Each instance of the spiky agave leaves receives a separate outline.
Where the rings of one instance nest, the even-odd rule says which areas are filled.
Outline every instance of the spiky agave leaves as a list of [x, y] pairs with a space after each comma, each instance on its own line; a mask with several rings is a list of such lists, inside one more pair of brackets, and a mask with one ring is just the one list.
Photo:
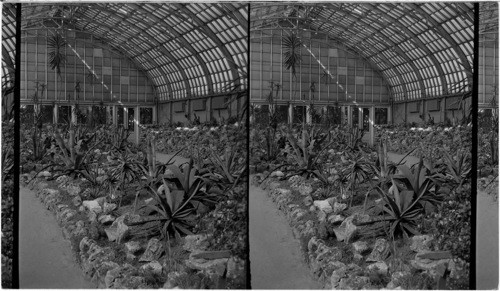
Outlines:
[[56, 71], [57, 75], [61, 75], [61, 67], [65, 62], [66, 58], [65, 57], [65, 48], [67, 44], [66, 40], [60, 35], [56, 33], [56, 34], [52, 36], [47, 39], [48, 49], [48, 57], [49, 65], [51, 69]]
[[286, 69], [291, 71], [294, 78], [296, 74], [296, 66], [300, 64], [301, 60], [301, 50], [302, 42], [296, 35], [292, 33], [291, 35], [284, 36], [282, 41], [283, 57], [283, 64]]

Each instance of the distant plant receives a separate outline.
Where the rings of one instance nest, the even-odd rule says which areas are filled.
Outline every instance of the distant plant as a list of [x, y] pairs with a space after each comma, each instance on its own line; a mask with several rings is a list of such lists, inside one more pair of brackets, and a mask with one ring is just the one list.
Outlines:
[[242, 163], [238, 161], [242, 157], [238, 155], [236, 148], [233, 148], [227, 145], [225, 150], [224, 155], [220, 156], [212, 150], [211, 153], [211, 161], [215, 167], [218, 174], [222, 176], [224, 183], [232, 185], [232, 188], [239, 181], [241, 177], [244, 173], [246, 168], [246, 163]]
[[318, 160], [322, 157], [324, 152], [330, 147], [331, 143], [324, 145], [322, 145], [328, 135], [322, 134], [320, 130], [303, 125], [302, 129], [299, 134], [302, 136], [299, 139], [289, 130], [285, 133], [289, 144], [284, 148], [293, 162], [293, 165], [297, 167], [294, 171], [295, 174], [308, 176], [313, 175], [326, 182], [326, 177], [321, 174]]

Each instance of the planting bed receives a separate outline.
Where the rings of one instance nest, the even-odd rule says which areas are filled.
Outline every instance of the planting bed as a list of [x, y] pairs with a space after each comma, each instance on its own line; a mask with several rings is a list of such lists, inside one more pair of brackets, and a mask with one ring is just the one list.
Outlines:
[[[229, 138], [219, 138], [214, 147], [225, 149], [223, 156], [214, 151], [203, 159], [187, 159], [186, 163], [174, 163], [175, 157], [163, 164], [156, 159], [156, 142], [163, 139], [160, 133], [148, 135], [142, 151], [127, 142], [128, 134], [121, 129], [103, 128], [91, 131], [81, 127], [60, 130], [49, 128], [40, 133], [47, 142], [39, 149], [43, 152], [38, 160], [33, 159], [33, 144], [28, 131], [24, 140], [24, 162], [22, 180], [26, 186], [33, 188], [44, 205], [54, 213], [62, 228], [64, 236], [71, 241], [78, 263], [81, 267], [84, 275], [98, 286], [108, 288], [247, 288], [246, 271], [247, 266], [246, 225], [246, 195], [245, 179], [242, 175], [245, 163], [245, 142], [228, 142]], [[172, 128], [163, 128], [159, 132], [172, 131]], [[177, 137], [178, 142], [182, 144], [182, 137]], [[190, 147], [199, 146], [191, 142]]]
[[[321, 129], [306, 126], [298, 129], [279, 128], [274, 132], [267, 129], [255, 129], [251, 136], [251, 148], [257, 149], [257, 144], [270, 144], [256, 155], [252, 155], [251, 168], [256, 173], [253, 182], [267, 190], [270, 197], [287, 217], [295, 235], [301, 241], [304, 257], [312, 272], [325, 287], [337, 289], [381, 289], [385, 288], [420, 289], [467, 289], [469, 281], [470, 239], [470, 143], [465, 143], [471, 131], [454, 127], [455, 135], [444, 135], [442, 143], [450, 148], [462, 142], [463, 151], [454, 152], [454, 156], [448, 155], [443, 149], [440, 154], [443, 158], [439, 162], [428, 157], [433, 154], [418, 146], [406, 159], [409, 163], [405, 164], [389, 152], [390, 145], [382, 139], [375, 148], [361, 144], [362, 134], [355, 129], [343, 128]], [[269, 148], [275, 152], [268, 156]]]

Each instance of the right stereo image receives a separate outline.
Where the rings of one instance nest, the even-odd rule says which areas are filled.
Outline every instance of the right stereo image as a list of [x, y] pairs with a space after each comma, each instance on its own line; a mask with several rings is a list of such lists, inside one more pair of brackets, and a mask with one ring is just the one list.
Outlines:
[[498, 289], [498, 62], [498, 3], [471, 3], [274, 3], [250, 3], [249, 42], [249, 111], [250, 115], [249, 152], [249, 236], [251, 288], [258, 289]]

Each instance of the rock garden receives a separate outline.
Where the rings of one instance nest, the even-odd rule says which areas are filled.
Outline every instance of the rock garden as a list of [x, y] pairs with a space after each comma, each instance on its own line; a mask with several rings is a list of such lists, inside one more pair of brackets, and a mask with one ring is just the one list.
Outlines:
[[129, 133], [121, 128], [107, 126], [90, 128], [82, 125], [56, 125], [48, 127], [22, 129], [22, 186], [33, 189], [40, 201], [55, 215], [65, 237], [71, 241], [73, 251], [84, 276], [101, 288], [186, 288], [191, 289], [204, 288], [230, 289], [247, 288], [247, 224], [246, 128], [236, 125], [213, 127], [207, 131], [200, 128], [177, 128], [166, 126], [143, 129], [142, 143], [136, 146], [128, 141]]
[[424, 128], [378, 127], [375, 147], [369, 146], [362, 142], [363, 133], [360, 129], [341, 126], [323, 127], [302, 124], [298, 126], [252, 127], [250, 135], [250, 168], [253, 173], [251, 182], [265, 189], [277, 207], [287, 218], [295, 236], [300, 242], [304, 259], [314, 277], [327, 289], [469, 289], [471, 225], [471, 126], [445, 128], [439, 125]]

